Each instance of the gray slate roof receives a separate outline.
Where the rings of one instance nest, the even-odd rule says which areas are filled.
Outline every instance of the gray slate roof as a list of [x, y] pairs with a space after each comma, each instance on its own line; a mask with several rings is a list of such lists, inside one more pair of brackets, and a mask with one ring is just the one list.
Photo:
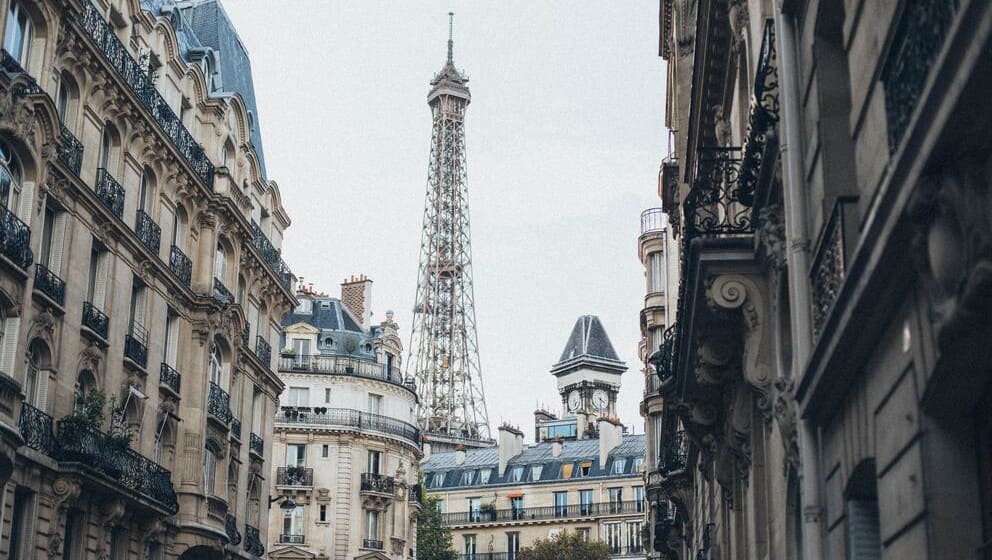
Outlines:
[[563, 362], [584, 355], [619, 362], [620, 360], [599, 318], [594, 315], [585, 315], [578, 318], [559, 360]]

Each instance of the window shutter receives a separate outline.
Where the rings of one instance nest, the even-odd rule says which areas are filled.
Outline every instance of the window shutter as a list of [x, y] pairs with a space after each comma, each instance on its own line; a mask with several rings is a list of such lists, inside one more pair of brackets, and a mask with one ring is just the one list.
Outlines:
[[160, 216], [159, 223], [163, 225], [162, 240], [160, 244], [160, 257], [164, 262], [168, 263], [171, 249], [171, 240], [173, 239], [175, 226], [173, 212], [171, 208], [163, 204], [160, 208]]
[[20, 212], [19, 217], [26, 223], [30, 225], [34, 201], [34, 192], [35, 188], [33, 183], [26, 183], [22, 185], [20, 197]]
[[174, 367], [177, 362], [179, 330], [179, 317], [171, 314], [167, 323], [167, 335], [168, 339], [166, 351], [166, 362]]
[[258, 322], [259, 316], [259, 309], [253, 302], [249, 302], [248, 307], [249, 338], [249, 343], [250, 345], [254, 344], [255, 337], [260, 334]]
[[17, 344], [19, 337], [19, 327], [20, 317], [7, 317], [4, 327], [4, 334], [2, 344], [2, 348], [0, 348], [0, 370], [12, 377], [16, 378], [15, 371], [15, 357], [17, 353]]
[[852, 560], [879, 560], [881, 556], [881, 546], [879, 520], [879, 513], [877, 500], [852, 498], [847, 501], [847, 542], [848, 546], [847, 557]]
[[50, 256], [50, 270], [57, 275], [62, 276], [62, 260], [65, 242], [68, 212], [58, 212], [55, 216], [53, 226]]
[[97, 266], [94, 280], [93, 295], [93, 305], [102, 311], [106, 312], [105, 305], [107, 286], [107, 280], [111, 257], [109, 252], [105, 251], [101, 251], [97, 257]]
[[50, 372], [46, 369], [42, 369], [37, 373], [39, 374], [37, 382], [38, 383], [36, 407], [43, 412], [47, 412], [47, 401]]

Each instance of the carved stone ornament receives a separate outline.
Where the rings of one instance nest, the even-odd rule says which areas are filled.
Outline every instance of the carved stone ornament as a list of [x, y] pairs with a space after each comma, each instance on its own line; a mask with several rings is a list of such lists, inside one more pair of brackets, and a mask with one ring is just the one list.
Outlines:
[[783, 475], [787, 475], [790, 469], [800, 473], [801, 465], [798, 442], [798, 410], [794, 392], [794, 380], [790, 378], [779, 378], [774, 383], [774, 416], [778, 426], [784, 450]]
[[731, 46], [734, 52], [740, 52], [746, 39], [749, 14], [747, 0], [730, 0], [729, 13], [729, 23], [732, 33], [732, 42]]
[[730, 121], [725, 116], [724, 106], [720, 105], [715, 105], [712, 109], [712, 114], [714, 130], [714, 135], [719, 147], [730, 146], [732, 139], [732, 129]]
[[36, 139], [35, 133], [36, 125], [36, 117], [34, 107], [28, 102], [24, 100], [23, 96], [18, 94], [18, 88], [24, 88], [24, 84], [19, 84], [11, 88], [0, 88], [0, 125], [11, 130], [15, 136], [22, 138], [30, 145], [35, 145]]
[[81, 485], [77, 479], [65, 477], [58, 477], [52, 484], [52, 494], [53, 502], [52, 507], [55, 512], [53, 523], [55, 530], [50, 533], [47, 550], [48, 558], [52, 560], [63, 557], [63, 538], [65, 519], [68, 511], [81, 494]]
[[742, 372], [745, 380], [768, 401], [768, 392], [772, 377], [772, 336], [766, 320], [768, 309], [766, 301], [763, 281], [757, 277], [738, 275], [720, 275], [709, 280], [706, 295], [710, 307], [740, 310], [744, 329], [744, 344], [742, 360]]
[[764, 206], [759, 212], [758, 222], [755, 236], [769, 266], [775, 273], [785, 269], [785, 229], [782, 217], [782, 209], [780, 205]]
[[714, 334], [699, 342], [696, 354], [695, 374], [697, 382], [703, 385], [714, 385], [719, 384], [736, 374], [738, 370], [735, 358], [739, 352], [739, 346], [733, 338], [727, 335]]

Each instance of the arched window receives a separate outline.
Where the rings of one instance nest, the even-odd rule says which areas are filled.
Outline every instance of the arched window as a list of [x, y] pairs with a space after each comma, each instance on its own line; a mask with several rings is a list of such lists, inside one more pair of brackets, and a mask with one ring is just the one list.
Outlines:
[[216, 451], [210, 443], [205, 447], [204, 460], [204, 492], [209, 496], [215, 495], [216, 472], [218, 459]]
[[234, 147], [230, 140], [225, 141], [225, 142], [221, 156], [221, 166], [226, 167], [231, 167], [234, 163], [235, 156], [235, 152]]
[[11, 3], [7, 16], [4, 40], [4, 48], [24, 69], [28, 68], [32, 35], [32, 23], [21, 2], [16, 1]]
[[138, 210], [150, 214], [151, 210], [151, 201], [154, 190], [154, 180], [150, 170], [147, 166], [142, 169], [140, 181], [138, 204]]
[[103, 129], [101, 140], [101, 145], [98, 162], [98, 168], [104, 169], [113, 176], [112, 170], [116, 164], [115, 154], [116, 150], [119, 145], [118, 135], [115, 128], [110, 123], [106, 123]]
[[173, 219], [172, 245], [181, 251], [185, 250], [186, 231], [187, 225], [187, 219], [185, 211], [183, 207], [177, 205]]
[[83, 370], [78, 373], [75, 391], [77, 396], [78, 397], [87, 395], [90, 391], [95, 389], [97, 385], [95, 376], [91, 370]]
[[0, 142], [0, 204], [15, 214], [17, 213], [22, 189], [22, 175], [21, 168], [9, 146]]
[[27, 403], [44, 410], [46, 406], [48, 377], [47, 369], [50, 363], [48, 348], [42, 340], [36, 339], [28, 347], [24, 389]]
[[210, 355], [210, 360], [208, 368], [209, 381], [221, 386], [221, 382], [223, 375], [223, 357], [222, 352], [218, 344], [215, 343], [213, 350]]
[[223, 283], [226, 275], [227, 255], [226, 251], [222, 244], [218, 242], [216, 249], [214, 272], [214, 277], [222, 283]]
[[75, 115], [76, 101], [78, 98], [78, 90], [72, 77], [66, 72], [62, 72], [60, 76], [56, 101], [58, 113], [61, 123], [71, 131], [74, 129], [73, 123]]

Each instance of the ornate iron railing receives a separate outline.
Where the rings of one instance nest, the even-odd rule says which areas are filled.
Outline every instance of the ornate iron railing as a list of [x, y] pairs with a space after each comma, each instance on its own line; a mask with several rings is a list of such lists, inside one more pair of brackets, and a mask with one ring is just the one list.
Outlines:
[[240, 419], [232, 417], [231, 424], [231, 432], [232, 436], [239, 440], [241, 439], [242, 435], [242, 423]]
[[237, 521], [235, 516], [229, 513], [225, 517], [225, 532], [228, 538], [228, 544], [234, 546], [235, 546], [241, 543], [242, 538], [237, 528]]
[[125, 336], [124, 356], [143, 368], [147, 366], [147, 348], [140, 337], [133, 333]]
[[371, 359], [363, 359], [350, 356], [326, 355], [301, 355], [297, 356], [281, 356], [278, 365], [280, 371], [293, 372], [307, 372], [338, 375], [349, 375], [385, 381], [401, 386], [414, 391], [412, 382], [404, 379], [398, 370], [388, 368], [386, 364], [376, 362]]
[[371, 492], [387, 494], [393, 494], [395, 486], [395, 479], [392, 477], [375, 473], [363, 473], [361, 477], [361, 491], [366, 492]]
[[665, 214], [663, 208], [651, 208], [643, 211], [640, 216], [641, 228], [641, 235], [654, 232], [665, 231]]
[[260, 226], [253, 220], [251, 224], [253, 235], [253, 245], [260, 255], [263, 261], [277, 277], [282, 285], [287, 289], [291, 289], [292, 277], [292, 273], [281, 257], [280, 251], [274, 247], [268, 238], [262, 231]]
[[155, 254], [159, 252], [161, 233], [161, 227], [153, 220], [151, 216], [142, 210], [137, 210], [136, 225], [135, 232], [144, 245]]
[[260, 538], [259, 530], [255, 527], [246, 524], [245, 529], [245, 535], [243, 545], [245, 551], [252, 555], [260, 557], [264, 554], [265, 550]]
[[676, 431], [668, 441], [664, 448], [659, 463], [659, 470], [664, 476], [685, 469], [687, 465], [689, 448], [689, 443], [688, 434], [684, 431]]
[[424, 488], [419, 484], [415, 484], [417, 485], [410, 486], [408, 490], [408, 501], [413, 502], [420, 504], [423, 504], [424, 498]]
[[231, 304], [234, 300], [233, 295], [223, 283], [223, 282], [215, 277], [213, 282], [214, 294], [214, 298], [223, 304]]
[[721, 236], [739, 234], [753, 234], [754, 228], [751, 212], [754, 192], [740, 181], [741, 162], [740, 148], [729, 147], [725, 148], [700, 148], [697, 154], [697, 167], [695, 181], [684, 203], [685, 225], [685, 237], [693, 237], [701, 235], [710, 236]]
[[190, 259], [177, 245], [172, 245], [170, 251], [169, 266], [172, 271], [187, 288], [191, 285], [192, 269], [192, 264]]
[[660, 383], [664, 383], [676, 374], [675, 363], [675, 336], [678, 328], [674, 324], [665, 329], [659, 349], [652, 355], [650, 359]]
[[162, 362], [160, 366], [160, 384], [166, 386], [176, 394], [180, 394], [181, 381], [181, 377], [180, 373], [167, 363]]
[[148, 111], [178, 151], [208, 188], [213, 189], [214, 167], [207, 157], [204, 151], [159, 93], [150, 77], [146, 74], [141, 64], [134, 59], [102, 16], [97, 8], [87, 1], [79, 19], [79, 23], [83, 30], [95, 43], [129, 88]]
[[383, 550], [383, 543], [381, 540], [369, 539], [363, 539], [363, 548], [377, 550]]
[[848, 197], [842, 197], [837, 199], [829, 219], [822, 231], [816, 250], [810, 272], [812, 317], [814, 339], [818, 338], [833, 307], [846, 274], [846, 248], [844, 211], [847, 205], [853, 203], [856, 199]]
[[757, 182], [762, 166], [765, 149], [769, 134], [779, 121], [779, 106], [777, 60], [777, 51], [775, 45], [774, 20], [768, 18], [765, 23], [764, 32], [754, 83], [754, 91], [752, 96], [747, 136], [743, 152], [743, 161], [741, 166], [740, 179], [744, 192], [756, 193]]
[[887, 55], [882, 74], [884, 84], [885, 104], [888, 128], [889, 153], [895, 152], [900, 143], [928, 79], [931, 69], [940, 53], [957, 9], [958, 2], [946, 0], [907, 0]]
[[298, 466], [277, 467], [276, 480], [276, 484], [282, 486], [313, 486], [313, 468], [302, 467]]
[[178, 511], [178, 504], [175, 492], [171, 482], [171, 473], [158, 464], [127, 447], [105, 433], [74, 421], [65, 419], [58, 422], [58, 431], [56, 457], [59, 461], [79, 463], [85, 468], [105, 476], [126, 488], [157, 502], [166, 510], [173, 514]]
[[282, 417], [277, 415], [276, 422], [285, 425], [327, 426], [355, 428], [362, 430], [368, 430], [397, 436], [405, 439], [416, 445], [420, 445], [420, 429], [406, 422], [392, 418], [351, 409], [318, 408], [310, 409], [303, 409], [291, 407], [284, 407]]
[[96, 192], [97, 196], [106, 207], [116, 216], [123, 219], [125, 196], [124, 188], [111, 176], [107, 170], [103, 168], [97, 169]]
[[28, 79], [27, 85], [18, 85], [12, 93], [17, 97], [30, 94], [40, 94], [45, 93], [34, 78], [28, 73], [10, 53], [0, 48], [0, 67], [4, 71], [11, 74], [24, 74]]
[[97, 308], [90, 302], [84, 302], [82, 314], [82, 325], [89, 329], [100, 337], [104, 339], [108, 338], [109, 326], [109, 317]]
[[208, 407], [208, 413], [214, 416], [225, 424], [231, 423], [232, 418], [232, 412], [230, 408], [230, 395], [214, 382], [209, 382]]
[[255, 353], [259, 360], [268, 367], [271, 363], [271, 346], [265, 338], [260, 335], [256, 337], [256, 346]]
[[65, 282], [56, 274], [40, 263], [37, 263], [36, 268], [34, 287], [42, 293], [60, 306], [64, 306], [65, 300]]
[[31, 229], [11, 211], [4, 206], [0, 206], [0, 253], [20, 268], [25, 270], [33, 263], [33, 253], [30, 245]]
[[249, 439], [249, 447], [250, 451], [257, 453], [259, 455], [263, 455], [264, 449], [264, 442], [263, 438], [256, 433], [252, 432]]
[[49, 455], [53, 453], [55, 444], [54, 431], [54, 421], [52, 417], [39, 409], [25, 402], [22, 406], [19, 421], [19, 429], [26, 446]]
[[614, 515], [637, 514], [643, 512], [643, 508], [639, 509], [640, 502], [630, 501], [622, 502], [606, 502], [550, 506], [495, 509], [496, 508], [479, 509], [463, 512], [451, 512], [442, 514], [442, 521], [447, 525], [456, 525], [479, 524], [513, 521], [528, 521], [535, 520], [595, 518]]
[[80, 172], [82, 163], [84, 148], [80, 140], [63, 124], [59, 127], [63, 140], [62, 144], [57, 147], [57, 157], [65, 166], [78, 176]]
[[281, 544], [304, 544], [304, 535], [300, 534], [280, 534], [279, 540]]
[[519, 553], [497, 552], [479, 552], [477, 553], [466, 553], [458, 554], [456, 558], [458, 560], [514, 560], [519, 557]]

